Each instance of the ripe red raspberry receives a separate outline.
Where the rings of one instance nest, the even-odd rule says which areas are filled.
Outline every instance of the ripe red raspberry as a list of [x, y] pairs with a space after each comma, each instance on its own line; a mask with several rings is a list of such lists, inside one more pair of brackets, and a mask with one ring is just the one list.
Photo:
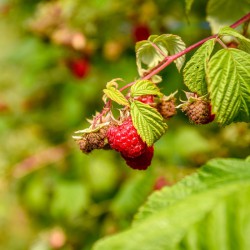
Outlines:
[[142, 141], [142, 140], [138, 134], [132, 122], [131, 116], [130, 118], [129, 116], [121, 125], [115, 126], [111, 126], [108, 130], [107, 135], [108, 141], [112, 149], [114, 149], [117, 151], [122, 153], [124, 157], [130, 157], [132, 158], [137, 157], [144, 153], [144, 152], [147, 147], [146, 143]]
[[122, 156], [125, 160], [127, 165], [134, 169], [142, 170], [146, 170], [151, 164], [152, 159], [153, 157], [154, 151], [154, 147], [152, 146], [150, 147], [146, 147], [146, 150], [140, 155], [134, 158], [128, 157], [122, 154]]
[[154, 101], [154, 96], [152, 95], [141, 95], [143, 96], [139, 96], [137, 99], [137, 100], [142, 102], [146, 104], [152, 104]]

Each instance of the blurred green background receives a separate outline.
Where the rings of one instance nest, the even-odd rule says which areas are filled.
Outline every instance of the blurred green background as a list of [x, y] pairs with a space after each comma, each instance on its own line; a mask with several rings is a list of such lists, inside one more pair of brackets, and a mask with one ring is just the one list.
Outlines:
[[[122, 0], [74, 0], [43, 1], [35, 0], [0, 0], [0, 176], [0, 250], [15, 250], [24, 249], [37, 250], [60, 249], [89, 249], [98, 238], [126, 229], [138, 208], [159, 185], [171, 185], [194, 171], [209, 159], [215, 157], [230, 157], [245, 158], [249, 153], [250, 137], [249, 126], [243, 122], [221, 128], [216, 124], [196, 126], [189, 124], [188, 119], [181, 112], [168, 122], [169, 130], [155, 145], [155, 156], [148, 171], [136, 171], [127, 167], [118, 153], [111, 151], [97, 151], [87, 155], [82, 154], [72, 137], [74, 131], [87, 127], [86, 118], [91, 118], [95, 112], [102, 109], [102, 90], [108, 81], [114, 78], [123, 78], [127, 84], [138, 77], [136, 66], [134, 48], [136, 41], [146, 39], [149, 34], [169, 33], [179, 35], [189, 45], [211, 34], [206, 18], [206, 0], [196, 1], [189, 15], [185, 15], [185, 1], [161, 0]], [[187, 90], [180, 75], [173, 64], [162, 72], [163, 80], [159, 87], [167, 95], [179, 89], [179, 97], [184, 98], [183, 90]], [[191, 58], [192, 52], [186, 58]]]

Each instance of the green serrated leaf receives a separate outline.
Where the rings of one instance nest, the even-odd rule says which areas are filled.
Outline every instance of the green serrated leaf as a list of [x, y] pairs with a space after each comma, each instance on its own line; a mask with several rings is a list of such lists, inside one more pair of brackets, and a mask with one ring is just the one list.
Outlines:
[[129, 106], [129, 102], [128, 101], [120, 91], [113, 87], [109, 87], [108, 89], [104, 89], [103, 91], [108, 97], [109, 98], [113, 101], [114, 101], [121, 105]]
[[138, 80], [131, 88], [131, 96], [134, 97], [144, 95], [156, 95], [160, 97], [164, 96], [163, 95], [160, 91], [158, 87], [151, 81], [147, 80]]
[[243, 180], [247, 179], [250, 180], [250, 163], [244, 160], [238, 159], [227, 159], [217, 158], [209, 161], [197, 172], [191, 175], [186, 177], [175, 185], [171, 187], [167, 187], [163, 188], [160, 192], [155, 192], [148, 198], [147, 202], [143, 205], [135, 216], [133, 223], [134, 225], [140, 223], [153, 214], [158, 212], [168, 207], [173, 206], [179, 201], [184, 199], [189, 196], [203, 191], [210, 187], [216, 188], [216, 186], [223, 185], [233, 180]]
[[145, 72], [145, 66], [147, 70], [151, 69], [159, 64], [164, 58], [164, 56], [157, 51], [155, 49], [150, 41], [141, 41], [136, 43], [136, 62], [139, 74], [142, 77]]
[[164, 123], [163, 118], [157, 110], [149, 105], [143, 103], [139, 101], [135, 101], [131, 103], [131, 114], [133, 123], [138, 133], [144, 142], [146, 142], [148, 146], [150, 146], [162, 136], [166, 131], [167, 127], [166, 123]]
[[[123, 232], [113, 236], [105, 238], [97, 242], [94, 247], [95, 250], [105, 250], [111, 249], [122, 250], [139, 249], [157, 250], [206, 249], [220, 250], [223, 249], [250, 249], [249, 233], [250, 221], [250, 212], [249, 208], [250, 202], [250, 178], [249, 171], [250, 167], [249, 163], [241, 160], [235, 160], [230, 162], [220, 159], [220, 163], [214, 166], [211, 161], [210, 166], [206, 166], [201, 169], [199, 175], [195, 174], [184, 179], [185, 185], [177, 187], [165, 188], [159, 192], [152, 195], [164, 193], [166, 194], [158, 197], [158, 201], [164, 206], [157, 211], [157, 203], [154, 209], [154, 213], [143, 219], [140, 223], [133, 225], [133, 227]], [[193, 185], [197, 190], [194, 192], [188, 193], [188, 195], [181, 195], [186, 193], [186, 188], [189, 190]], [[168, 200], [173, 198], [177, 194], [178, 200], [169, 206]], [[197, 181], [192, 182], [193, 178]]]
[[237, 40], [239, 43], [238, 49], [240, 49], [248, 53], [250, 53], [250, 39], [247, 38], [242, 35], [235, 30], [229, 27], [225, 27], [219, 30], [219, 36], [233, 36], [238, 39]]
[[[186, 47], [185, 43], [182, 40], [179, 36], [171, 34], [164, 34], [155, 38], [152, 42], [156, 44], [162, 51], [163, 49], [167, 51], [169, 55], [173, 55], [185, 49]], [[178, 70], [180, 71], [185, 61], [185, 55], [182, 56], [174, 61]]]
[[[107, 250], [111, 249], [124, 250], [139, 249], [155, 250], [210, 249], [216, 250], [227, 249], [242, 249], [247, 250], [250, 246], [249, 238], [250, 214], [249, 206], [250, 184], [242, 182], [230, 183], [222, 187], [207, 190], [195, 195], [188, 197], [184, 200], [180, 201], [173, 206], [165, 209], [158, 213], [151, 216], [146, 220], [130, 229], [116, 235], [104, 238], [94, 246], [94, 250]], [[190, 249], [190, 243], [194, 247]]]
[[154, 42], [154, 40], [159, 36], [157, 35], [150, 35], [148, 38], [149, 41]]
[[243, 51], [235, 49], [222, 49], [213, 56], [208, 64], [207, 71], [207, 76], [208, 88], [211, 100], [212, 105], [212, 109], [216, 116], [217, 121], [223, 125], [229, 124], [234, 121], [239, 121], [239, 120], [247, 122], [250, 121], [250, 55]]
[[185, 66], [183, 71], [184, 81], [185, 85], [189, 88], [190, 91], [195, 92], [199, 95], [202, 96], [207, 94], [207, 84], [205, 78], [205, 70], [209, 59], [213, 50], [215, 43], [215, 39], [211, 39], [204, 43], [195, 53]]
[[[136, 60], [138, 71], [141, 76], [145, 73], [145, 69], [149, 70], [155, 67], [161, 62], [169, 55], [173, 55], [185, 49], [185, 44], [179, 36], [170, 34], [164, 34], [159, 36], [155, 35], [150, 36], [147, 41], [141, 41], [136, 44]], [[185, 55], [184, 55], [174, 61], [176, 65], [178, 70], [180, 71], [183, 64], [185, 60]]]
[[207, 19], [212, 29], [212, 33], [215, 34], [219, 32], [219, 29], [225, 26], [228, 26], [248, 13], [249, 13], [249, 0], [242, 0], [238, 1], [234, 0], [210, 0], [208, 1], [207, 10]]

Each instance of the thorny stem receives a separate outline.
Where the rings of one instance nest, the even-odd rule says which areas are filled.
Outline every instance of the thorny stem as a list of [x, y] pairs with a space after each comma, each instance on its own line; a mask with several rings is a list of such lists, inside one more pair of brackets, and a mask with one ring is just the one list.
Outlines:
[[99, 114], [95, 116], [92, 127], [94, 129], [98, 120], [102, 118], [103, 114], [104, 115], [110, 110], [111, 106], [111, 100], [107, 101], [101, 112]]
[[[217, 38], [218, 34], [216, 34], [205, 38], [181, 51], [178, 53], [171, 56], [166, 56], [163, 60], [162, 62], [161, 62], [144, 76], [140, 80], [145, 80], [150, 79], [150, 78], [158, 73], [165, 68], [174, 61], [180, 57], [188, 53], [194, 49], [200, 46], [207, 41], [214, 38]], [[101, 113], [95, 117], [94, 123], [93, 126], [94, 127], [99, 119], [109, 111], [111, 106], [111, 101], [108, 101], [105, 105]], [[231, 28], [235, 28], [242, 24], [242, 23], [246, 22], [250, 20], [250, 13], [248, 13], [240, 19], [231, 25], [230, 26]], [[118, 89], [121, 91], [125, 90], [131, 86], [136, 82], [134, 81]]]

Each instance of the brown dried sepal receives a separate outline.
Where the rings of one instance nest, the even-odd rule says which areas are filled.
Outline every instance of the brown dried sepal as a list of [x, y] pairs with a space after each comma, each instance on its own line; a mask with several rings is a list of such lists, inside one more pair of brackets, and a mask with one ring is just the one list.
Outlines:
[[107, 140], [106, 133], [107, 135], [108, 126], [106, 126], [101, 128], [97, 131], [86, 133], [82, 136], [82, 138], [77, 141], [81, 151], [84, 153], [88, 154], [89, 153], [95, 149], [108, 149], [109, 147]]

